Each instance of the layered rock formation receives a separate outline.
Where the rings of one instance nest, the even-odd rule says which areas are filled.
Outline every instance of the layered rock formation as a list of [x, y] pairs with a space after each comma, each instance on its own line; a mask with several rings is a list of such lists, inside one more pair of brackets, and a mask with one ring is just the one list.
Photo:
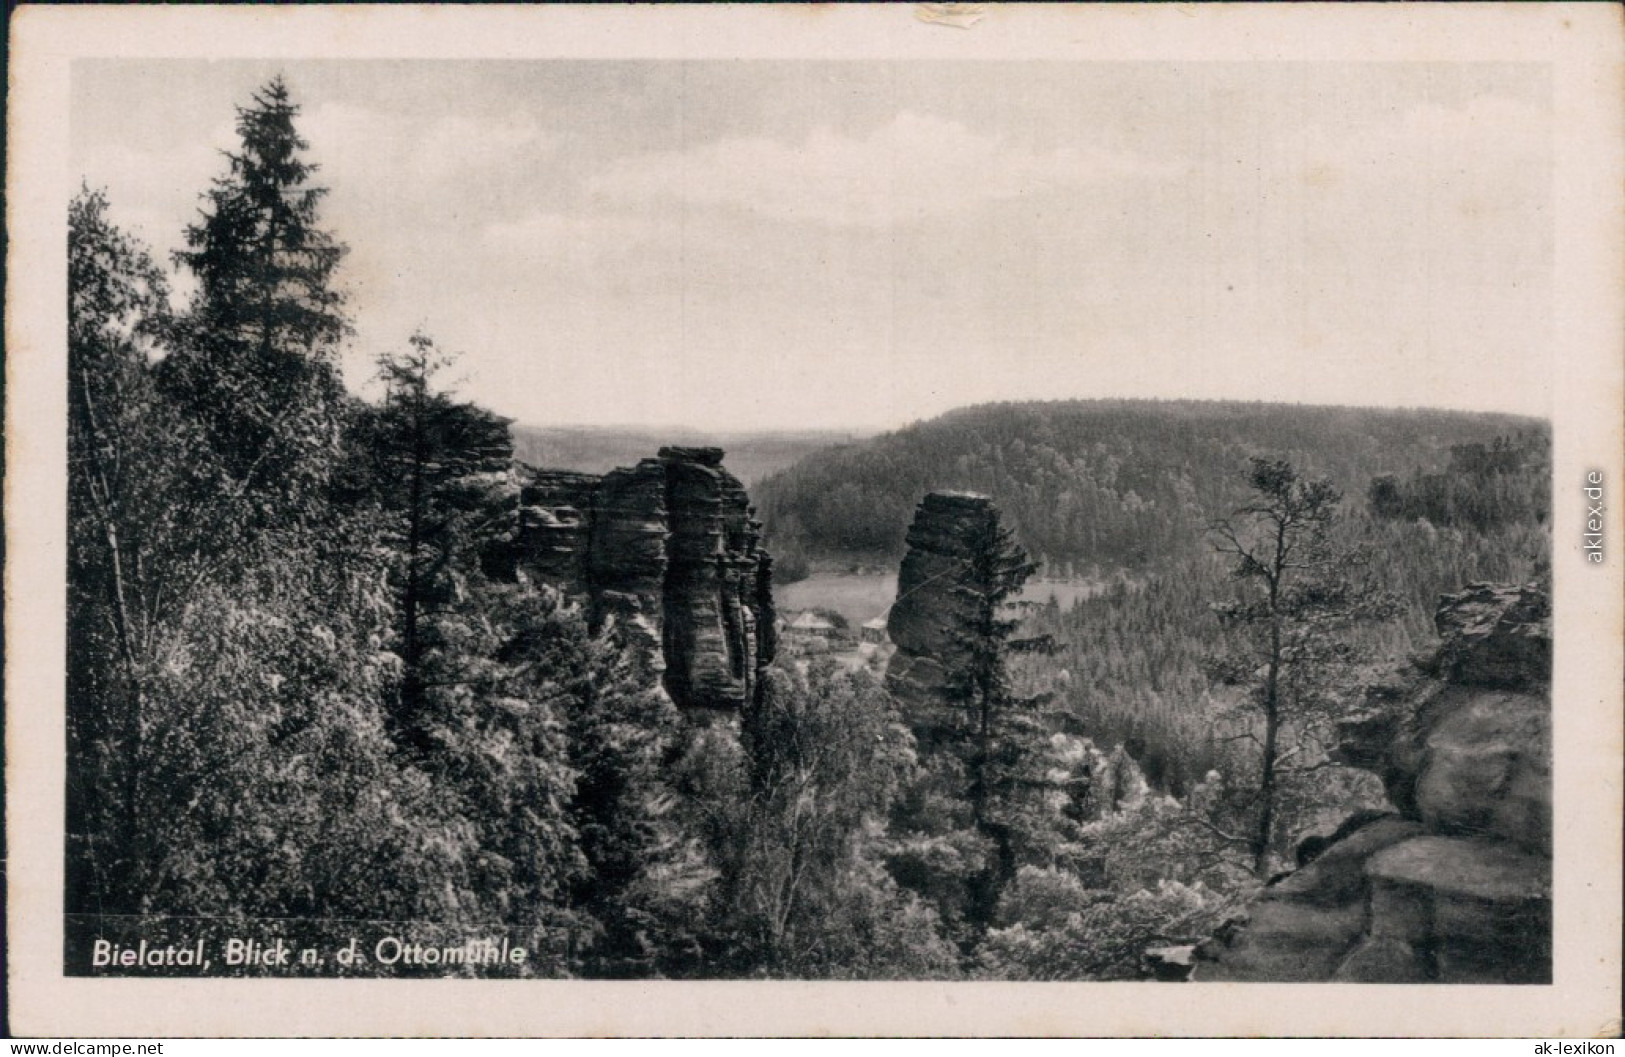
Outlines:
[[964, 647], [957, 638], [970, 612], [970, 602], [960, 590], [969, 565], [974, 540], [984, 539], [998, 520], [997, 509], [988, 497], [966, 493], [944, 492], [927, 494], [920, 503], [906, 537], [908, 550], [900, 567], [897, 598], [888, 614], [887, 633], [897, 649], [887, 666], [887, 686], [917, 734], [928, 739], [932, 730], [943, 721], [942, 702], [949, 670]]
[[734, 710], [753, 700], [761, 669], [773, 658], [771, 560], [759, 545], [760, 533], [743, 486], [723, 466], [720, 448], [661, 448], [656, 457], [602, 476], [537, 469], [523, 491], [520, 529], [514, 564], [529, 575], [585, 599], [594, 625], [613, 622], [632, 644], [649, 671], [660, 674], [673, 701], [684, 708]]
[[1196, 980], [1499, 983], [1538, 983], [1551, 981], [1551, 815], [1550, 610], [1548, 597], [1536, 586], [1473, 584], [1460, 594], [1444, 596], [1435, 618], [1443, 643], [1436, 656], [1409, 674], [1371, 692], [1366, 711], [1342, 725], [1341, 761], [1380, 774], [1396, 813], [1363, 812], [1315, 847], [1300, 850], [1301, 869], [1268, 887], [1244, 922], [1197, 948]]

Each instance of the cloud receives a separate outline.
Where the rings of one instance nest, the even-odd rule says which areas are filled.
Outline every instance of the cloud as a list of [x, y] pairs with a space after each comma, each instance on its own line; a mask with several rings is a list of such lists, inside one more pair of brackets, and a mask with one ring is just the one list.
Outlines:
[[397, 173], [397, 183], [438, 191], [450, 180], [479, 176], [497, 170], [508, 170], [553, 151], [557, 140], [526, 114], [492, 119], [453, 114], [425, 122], [409, 114], [388, 114], [347, 103], [327, 103], [310, 109], [300, 120], [300, 132], [311, 145], [311, 155], [325, 165], [329, 174], [336, 171], [363, 173], [375, 179], [380, 174]]
[[[554, 137], [525, 115], [485, 118], [451, 115], [426, 122], [409, 114], [387, 114], [347, 103], [328, 103], [307, 108], [296, 125], [309, 146], [306, 157], [321, 166], [315, 182], [334, 191], [323, 212], [327, 223], [337, 222], [341, 239], [376, 237], [381, 229], [398, 230], [405, 216], [424, 224], [451, 218], [461, 209], [506, 209], [502, 197], [557, 145]], [[232, 120], [217, 122], [204, 142], [176, 149], [103, 141], [81, 145], [75, 159], [80, 173], [94, 186], [107, 185], [114, 209], [133, 229], [163, 251], [181, 244], [183, 224], [196, 220], [200, 194], [228, 169], [223, 152], [241, 148]]]
[[92, 187], [106, 187], [114, 219], [146, 242], [161, 257], [184, 242], [184, 225], [197, 221], [201, 194], [210, 188], [213, 180], [226, 172], [227, 164], [222, 153], [238, 143], [231, 121], [217, 122], [202, 143], [169, 149], [152, 149], [105, 141], [77, 145], [73, 158], [74, 180], [82, 179]]
[[480, 243], [503, 255], [524, 258], [561, 254], [575, 258], [627, 252], [660, 238], [666, 231], [657, 217], [647, 220], [627, 215], [580, 212], [576, 213], [537, 210], [515, 220], [488, 223], [480, 231]]
[[798, 144], [762, 137], [724, 139], [678, 151], [649, 153], [621, 159], [589, 183], [594, 194], [627, 201], [663, 199], [742, 210], [777, 220], [811, 222], [835, 226], [879, 228], [957, 211], [980, 202], [1008, 199], [1111, 180], [1165, 178], [1179, 172], [1178, 166], [1155, 163], [1133, 154], [1092, 147], [1064, 147], [1042, 153], [995, 135], [982, 135], [955, 121], [905, 112], [861, 138], [819, 127]]

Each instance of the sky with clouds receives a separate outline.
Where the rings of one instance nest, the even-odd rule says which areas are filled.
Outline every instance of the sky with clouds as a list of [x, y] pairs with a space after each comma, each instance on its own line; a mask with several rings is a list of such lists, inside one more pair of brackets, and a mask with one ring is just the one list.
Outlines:
[[1548, 414], [1552, 330], [1551, 104], [1544, 67], [1502, 64], [639, 61], [385, 61], [305, 62], [80, 60], [73, 65], [70, 139], [74, 180], [108, 188], [114, 218], [167, 256], [234, 143], [234, 107], [280, 71], [303, 109], [299, 125], [327, 188], [323, 220], [351, 249], [342, 273], [357, 327], [345, 373], [359, 388], [373, 360], [420, 328], [462, 357], [462, 393], [524, 423], [686, 425], [709, 429], [814, 428], [884, 429], [984, 400], [1148, 396], [1465, 407]]

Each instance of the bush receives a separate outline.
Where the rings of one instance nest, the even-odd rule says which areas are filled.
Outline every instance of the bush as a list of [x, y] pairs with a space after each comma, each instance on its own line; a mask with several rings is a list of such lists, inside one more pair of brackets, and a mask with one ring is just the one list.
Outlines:
[[978, 952], [978, 976], [1011, 980], [1125, 980], [1137, 977], [1144, 951], [1153, 946], [1198, 941], [1213, 931], [1233, 905], [1199, 883], [1188, 886], [1171, 880], [1125, 895], [1083, 888], [1076, 879], [1058, 871], [1026, 867], [1000, 901], [1000, 920], [1010, 924], [991, 930]]

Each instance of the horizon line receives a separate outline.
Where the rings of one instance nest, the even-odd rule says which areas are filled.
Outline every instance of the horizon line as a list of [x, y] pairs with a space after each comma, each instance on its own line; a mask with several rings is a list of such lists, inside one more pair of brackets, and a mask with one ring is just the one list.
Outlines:
[[595, 421], [591, 422], [544, 423], [509, 417], [513, 427], [537, 430], [628, 432], [683, 432], [705, 436], [774, 435], [805, 433], [831, 434], [844, 433], [866, 438], [902, 430], [966, 412], [993, 407], [1076, 404], [1196, 404], [1294, 408], [1392, 413], [1432, 413], [1524, 419], [1550, 426], [1554, 420], [1553, 414], [1498, 408], [1475, 408], [1436, 404], [1358, 404], [1229, 397], [1158, 396], [1094, 396], [1082, 397], [988, 399], [945, 409], [934, 414], [918, 416], [890, 425], [871, 424], [762, 426], [735, 425], [710, 427], [678, 422]]

